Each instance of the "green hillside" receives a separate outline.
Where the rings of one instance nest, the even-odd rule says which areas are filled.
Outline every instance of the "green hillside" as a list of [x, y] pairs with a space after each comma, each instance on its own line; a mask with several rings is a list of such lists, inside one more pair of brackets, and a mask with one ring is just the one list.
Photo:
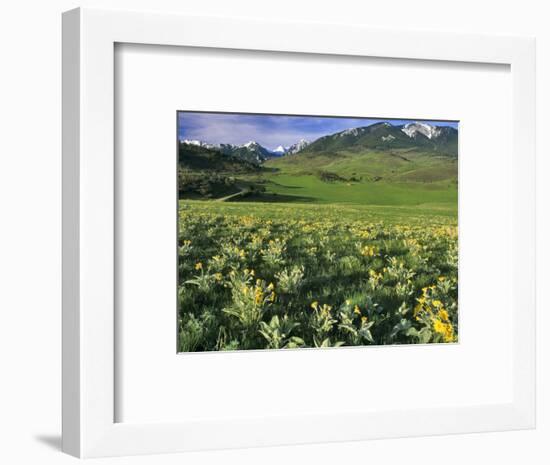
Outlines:
[[309, 175], [301, 176], [280, 174], [275, 176], [270, 176], [264, 186], [266, 191], [253, 198], [247, 197], [240, 200], [255, 201], [270, 201], [275, 202], [282, 201], [286, 202], [293, 201], [303, 203], [342, 203], [372, 205], [402, 205], [407, 206], [428, 204], [456, 211], [457, 197], [456, 183], [444, 182], [425, 185], [418, 183], [358, 182], [354, 183], [340, 182], [326, 182], [314, 176]]
[[352, 148], [358, 149], [385, 150], [411, 150], [435, 153], [446, 156], [457, 157], [458, 153], [458, 130], [448, 127], [439, 127], [435, 129], [436, 135], [432, 138], [418, 131], [411, 132], [412, 137], [402, 130], [407, 126], [394, 126], [386, 122], [358, 128], [353, 128], [319, 138], [303, 150], [301, 153], [314, 153], [335, 152]]
[[400, 182], [404, 181], [429, 182], [448, 180], [455, 180], [457, 176], [458, 159], [450, 157], [402, 149], [403, 150], [380, 151], [347, 149], [342, 151], [313, 153], [305, 152], [281, 158], [268, 160], [263, 166], [285, 174], [306, 175], [318, 175], [324, 172], [334, 174], [345, 180], [378, 181], [383, 179], [388, 182]]
[[178, 155], [178, 167], [182, 170], [188, 172], [218, 172], [239, 174], [246, 173], [257, 172], [261, 170], [260, 166], [257, 164], [237, 156], [223, 154], [219, 151], [203, 147], [184, 144], [179, 144]]
[[383, 123], [361, 128], [355, 128], [320, 138], [296, 154], [271, 158], [256, 164], [236, 150], [232, 155], [204, 147], [181, 144], [179, 153], [180, 199], [216, 199], [234, 202], [317, 203], [325, 204], [334, 203], [405, 206], [428, 205], [453, 212], [457, 210], [458, 182], [457, 131], [451, 128], [440, 127], [436, 138], [432, 139], [419, 132], [410, 137], [400, 128]]

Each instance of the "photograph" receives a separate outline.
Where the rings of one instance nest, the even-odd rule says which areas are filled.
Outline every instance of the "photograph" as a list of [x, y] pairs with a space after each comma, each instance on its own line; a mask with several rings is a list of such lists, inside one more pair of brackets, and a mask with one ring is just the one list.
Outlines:
[[178, 285], [177, 352], [316, 348], [441, 343], [459, 342], [458, 271], [458, 201], [459, 121], [387, 118], [177, 111], [177, 223]]

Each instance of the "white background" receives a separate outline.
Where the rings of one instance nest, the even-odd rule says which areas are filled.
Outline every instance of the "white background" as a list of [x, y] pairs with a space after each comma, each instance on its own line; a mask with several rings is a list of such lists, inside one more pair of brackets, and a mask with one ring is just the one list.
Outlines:
[[[220, 418], [237, 418], [336, 412], [368, 412], [505, 403], [512, 401], [511, 354], [513, 328], [510, 290], [511, 269], [508, 232], [512, 216], [506, 196], [511, 163], [511, 78], [508, 66], [438, 63], [407, 60], [332, 58], [280, 53], [203, 51], [186, 48], [121, 45], [116, 49], [116, 168], [119, 200], [116, 207], [117, 257], [117, 421], [135, 423]], [[240, 111], [299, 114], [318, 114], [460, 120], [460, 344], [429, 346], [342, 349], [329, 351], [259, 352], [176, 354], [174, 336], [176, 296], [175, 221], [175, 118], [177, 109]], [[490, 273], [478, 265], [480, 257], [493, 266]], [[327, 403], [327, 393], [338, 393], [341, 400]], [[491, 178], [491, 189], [487, 191], [487, 172]], [[490, 327], [492, 344], [485, 344]]]
[[533, 35], [537, 37], [538, 121], [538, 191], [539, 195], [538, 254], [538, 429], [531, 431], [307, 446], [130, 458], [106, 459], [104, 463], [209, 463], [245, 464], [296, 463], [343, 463], [350, 461], [385, 463], [440, 463], [459, 464], [484, 460], [502, 464], [522, 463], [541, 464], [549, 461], [550, 409], [547, 392], [550, 372], [547, 308], [550, 253], [545, 237], [550, 235], [547, 203], [550, 192], [548, 177], [550, 164], [546, 156], [550, 150], [546, 129], [550, 124], [550, 93], [544, 83], [550, 82], [550, 34], [544, 2], [529, 1], [467, 1], [457, 2], [395, 0], [391, 3], [342, 0], [335, 2], [284, 0], [265, 2], [240, 0], [162, 1], [83, 1], [79, 3], [57, 0], [46, 2], [22, 0], [3, 7], [0, 22], [1, 71], [0, 76], [0, 158], [0, 198], [2, 213], [0, 256], [0, 460], [6, 463], [70, 463], [76, 460], [59, 452], [61, 327], [60, 288], [61, 135], [60, 131], [61, 61], [60, 12], [79, 5], [186, 12], [200, 14], [298, 19], [366, 24], [377, 27], [395, 27]]

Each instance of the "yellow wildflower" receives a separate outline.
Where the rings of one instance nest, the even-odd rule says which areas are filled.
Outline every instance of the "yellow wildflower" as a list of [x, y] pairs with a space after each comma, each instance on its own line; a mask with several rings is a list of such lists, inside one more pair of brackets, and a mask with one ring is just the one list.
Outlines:
[[445, 325], [442, 321], [438, 319], [434, 319], [433, 323], [433, 327], [436, 332], [442, 334], [446, 333], [445, 332]]
[[257, 287], [255, 290], [255, 303], [256, 305], [260, 305], [262, 303], [263, 297], [263, 292], [261, 288]]
[[195, 265], [195, 270], [202, 270], [203, 268], [203, 266], [201, 262], [197, 262]]
[[373, 246], [365, 245], [361, 250], [361, 255], [366, 256], [370, 256], [370, 257], [374, 256], [376, 251], [374, 247]]
[[444, 342], [452, 342], [454, 339], [454, 332], [451, 324], [447, 322], [447, 323], [443, 322], [438, 319], [433, 319], [433, 325], [434, 331], [442, 335]]
[[354, 313], [360, 315], [361, 313], [361, 312], [360, 308], [356, 305], [354, 307]]

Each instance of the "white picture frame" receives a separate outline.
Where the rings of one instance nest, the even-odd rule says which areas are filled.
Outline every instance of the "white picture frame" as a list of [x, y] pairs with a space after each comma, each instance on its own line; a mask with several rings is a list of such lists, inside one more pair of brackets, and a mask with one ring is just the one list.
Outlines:
[[[63, 451], [79, 457], [92, 457], [351, 440], [534, 428], [535, 422], [535, 45], [533, 38], [488, 36], [469, 34], [379, 30], [330, 24], [260, 21], [229, 18], [197, 17], [137, 12], [78, 9], [64, 13], [63, 19]], [[327, 413], [259, 418], [239, 418], [140, 424], [115, 422], [115, 330], [114, 219], [115, 215], [114, 130], [114, 46], [118, 43], [167, 45], [332, 55], [357, 56], [509, 65], [512, 81], [513, 177], [509, 196], [514, 221], [511, 230], [514, 289], [510, 290], [514, 305], [512, 362], [513, 372], [513, 393], [511, 402], [463, 407], [388, 411], [372, 413]]]

